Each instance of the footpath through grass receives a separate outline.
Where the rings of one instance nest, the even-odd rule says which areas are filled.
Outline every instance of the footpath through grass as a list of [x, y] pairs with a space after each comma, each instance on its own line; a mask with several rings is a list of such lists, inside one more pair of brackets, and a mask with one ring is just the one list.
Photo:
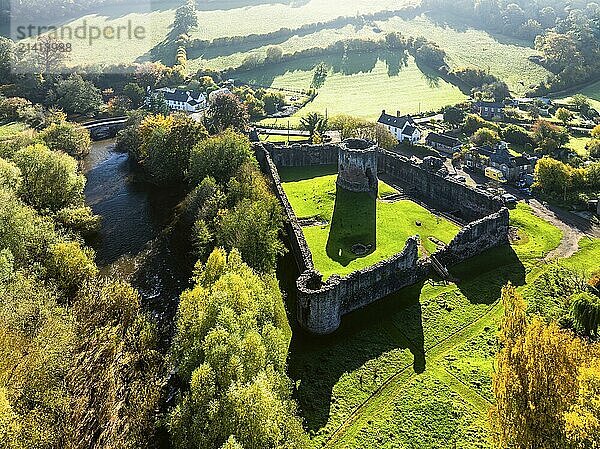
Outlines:
[[[521, 238], [515, 245], [496, 248], [450, 269], [460, 283], [447, 285], [429, 281], [404, 289], [394, 295], [344, 317], [340, 329], [329, 337], [315, 337], [295, 330], [290, 357], [290, 374], [297, 382], [300, 408], [315, 447], [358, 448], [491, 448], [488, 438], [487, 412], [492, 400], [491, 379], [498, 326], [503, 312], [499, 299], [502, 286], [509, 282], [522, 288], [534, 280], [544, 268], [543, 258], [560, 243], [562, 232], [552, 225], [534, 216], [528, 206], [520, 205], [511, 211], [511, 225], [517, 228]], [[600, 240], [582, 241], [580, 252], [563, 262], [570, 264], [593, 263], [600, 259]]]
[[[404, 248], [407, 239], [414, 235], [419, 235], [423, 245], [428, 252], [434, 252], [438, 246], [429, 237], [448, 243], [460, 230], [455, 224], [434, 214], [410, 200], [386, 201], [385, 197], [397, 192], [391, 187], [380, 181], [379, 198], [375, 199], [367, 193], [353, 193], [336, 188], [336, 174], [332, 174], [314, 177], [304, 175], [309, 179], [299, 179], [299, 169], [285, 170], [281, 171], [283, 187], [298, 218], [314, 218], [317, 222], [326, 223], [303, 228], [304, 234], [312, 253], [315, 267], [327, 278], [333, 274], [344, 275], [386, 259], [399, 252]], [[375, 248], [368, 255], [359, 257], [352, 251], [352, 247], [357, 244]], [[312, 168], [307, 175], [318, 175], [318, 169]], [[325, 167], [321, 171], [330, 172], [332, 167]]]

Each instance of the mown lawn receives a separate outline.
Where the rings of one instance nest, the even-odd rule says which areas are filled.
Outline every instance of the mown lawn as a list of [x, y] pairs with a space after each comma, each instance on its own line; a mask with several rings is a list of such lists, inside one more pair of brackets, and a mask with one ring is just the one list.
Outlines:
[[[333, 174], [298, 180], [298, 169], [288, 172], [284, 169], [280, 172], [283, 182], [283, 187], [296, 214], [300, 218], [314, 217], [319, 221], [327, 221], [325, 225], [310, 226], [303, 228], [304, 234], [312, 253], [315, 267], [327, 278], [333, 274], [345, 275], [388, 258], [402, 250], [408, 238], [414, 235], [420, 235], [422, 244], [428, 252], [434, 252], [437, 247], [430, 237], [449, 243], [459, 230], [458, 226], [441, 217], [435, 215], [421, 206], [409, 200], [386, 202], [384, 197], [395, 192], [393, 188], [380, 181], [379, 199], [375, 199], [367, 193], [354, 193], [335, 188], [337, 175]], [[355, 244], [376, 247], [369, 255], [359, 257], [353, 253], [352, 248]]]
[[551, 224], [533, 214], [530, 207], [523, 203], [518, 203], [515, 209], [511, 210], [511, 225], [518, 229], [519, 240], [513, 243], [513, 248], [521, 261], [526, 262], [543, 258], [546, 254], [559, 245], [563, 235], [562, 231]]
[[[452, 274], [460, 279], [460, 283], [446, 285], [430, 281], [417, 284], [343, 318], [340, 329], [328, 337], [313, 337], [295, 329], [290, 358], [290, 373], [298, 386], [297, 398], [315, 447], [350, 448], [491, 448], [488, 438], [487, 411], [492, 401], [491, 380], [498, 327], [502, 314], [499, 298], [502, 286], [509, 282], [521, 288], [537, 276], [542, 258], [559, 244], [562, 233], [553, 226], [533, 216], [529, 208], [521, 205], [511, 211], [511, 224], [520, 230], [521, 244], [497, 248], [451, 268]], [[582, 243], [582, 251], [569, 260], [600, 257], [600, 245]]]

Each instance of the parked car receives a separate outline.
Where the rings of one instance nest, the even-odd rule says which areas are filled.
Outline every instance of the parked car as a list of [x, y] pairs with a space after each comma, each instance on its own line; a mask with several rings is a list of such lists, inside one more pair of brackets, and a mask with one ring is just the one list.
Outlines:
[[501, 196], [501, 198], [502, 200], [505, 205], [512, 205], [516, 204], [518, 200], [517, 199], [515, 196], [509, 193], [506, 193]]

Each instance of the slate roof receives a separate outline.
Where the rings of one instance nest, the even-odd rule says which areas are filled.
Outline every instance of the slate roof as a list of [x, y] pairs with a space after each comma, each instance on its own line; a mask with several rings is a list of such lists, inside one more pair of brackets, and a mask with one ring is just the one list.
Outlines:
[[496, 102], [484, 101], [480, 101], [475, 104], [477, 108], [486, 107], [504, 109], [505, 107], [504, 103]]
[[415, 126], [407, 124], [403, 131], [402, 132], [403, 135], [409, 136], [413, 136], [413, 135], [417, 128]]
[[458, 139], [444, 134], [440, 134], [435, 132], [430, 132], [426, 138], [426, 142], [434, 142], [451, 148], [462, 145], [462, 142]]
[[378, 120], [378, 124], [379, 123], [401, 129], [408, 123], [411, 125], [415, 125], [413, 118], [409, 115], [399, 117], [385, 113], [384, 110]]
[[177, 89], [173, 92], [165, 91], [163, 93], [165, 100], [169, 101], [173, 101], [186, 102], [188, 98], [188, 94], [184, 91]]

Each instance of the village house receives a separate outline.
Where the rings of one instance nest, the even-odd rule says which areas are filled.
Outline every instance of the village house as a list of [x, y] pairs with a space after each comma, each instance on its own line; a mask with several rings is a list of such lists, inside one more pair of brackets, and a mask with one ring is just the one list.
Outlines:
[[501, 142], [494, 147], [486, 146], [478, 147], [474, 147], [465, 153], [465, 165], [471, 169], [483, 172], [486, 167], [491, 167], [501, 171], [507, 181], [517, 183], [524, 180], [533, 173], [536, 161], [536, 158], [530, 158], [523, 155], [515, 156], [510, 153], [507, 142]]
[[444, 134], [440, 134], [435, 132], [430, 132], [425, 139], [426, 144], [431, 147], [446, 154], [451, 155], [460, 150], [462, 146], [462, 142], [458, 139]]
[[479, 101], [474, 104], [474, 109], [482, 118], [490, 120], [491, 119], [503, 119], [505, 106], [503, 103], [497, 102], [483, 101]]
[[232, 93], [229, 88], [225, 87], [218, 89], [210, 93], [208, 98], [211, 105], [214, 101], [217, 96], [221, 95], [227, 95]]
[[162, 94], [169, 108], [174, 111], [179, 111], [195, 113], [200, 111], [207, 107], [207, 103], [205, 95], [201, 93], [193, 91], [188, 91], [175, 88], [166, 88], [157, 89], [157, 92]]
[[400, 112], [398, 111], [396, 116], [388, 114], [383, 110], [378, 122], [384, 126], [397, 138], [400, 143], [404, 142], [408, 142], [412, 144], [415, 144], [419, 142], [421, 138], [421, 132], [413, 118], [409, 115], [400, 116]]

